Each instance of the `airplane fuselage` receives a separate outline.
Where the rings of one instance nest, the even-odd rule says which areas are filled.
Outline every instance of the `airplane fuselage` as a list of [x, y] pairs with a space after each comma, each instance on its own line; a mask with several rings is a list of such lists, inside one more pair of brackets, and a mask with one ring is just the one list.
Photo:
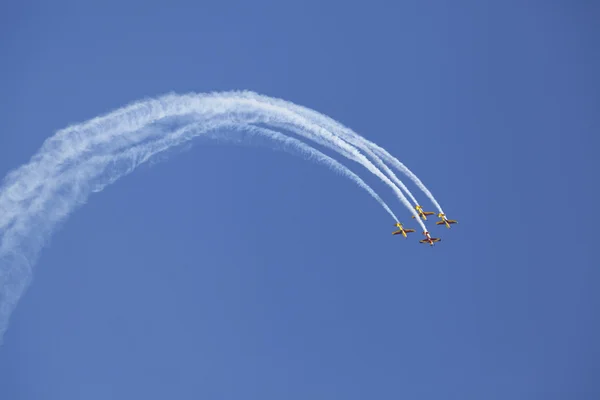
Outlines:
[[391, 234], [395, 234], [393, 235], [402, 234], [406, 239], [407, 237], [407, 233], [414, 232], [414, 230], [412, 229], [407, 229], [403, 228], [402, 224], [397, 222], [396, 226], [399, 229]]
[[443, 223], [449, 230], [451, 227], [450, 225], [455, 223], [457, 222], [453, 220], [449, 220], [444, 217], [442, 217], [442, 220], [435, 224], [438, 224]]
[[[427, 220], [427, 215], [435, 215], [435, 213], [433, 212], [427, 212], [423, 211], [421, 206], [415, 206], [415, 210], [417, 211], [417, 215], [424, 220]], [[414, 214], [411, 218], [415, 218]]]
[[444, 224], [449, 230], [450, 228], [450, 224], [454, 224], [458, 222], [455, 220], [448, 220], [443, 213], [439, 213], [438, 216], [441, 220], [437, 222], [436, 221], [436, 225], [439, 225]]
[[426, 237], [426, 239], [421, 240], [421, 243], [428, 243], [431, 245], [429, 246], [434, 246], [434, 243], [441, 240], [442, 239], [436, 238], [432, 238], [429, 233], [430, 232], [423, 232], [423, 233]]

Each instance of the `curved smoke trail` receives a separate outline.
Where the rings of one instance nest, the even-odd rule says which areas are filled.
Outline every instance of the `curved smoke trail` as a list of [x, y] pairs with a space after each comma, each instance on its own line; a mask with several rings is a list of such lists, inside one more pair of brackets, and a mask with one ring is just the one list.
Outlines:
[[[292, 153], [296, 151], [308, 159], [325, 165], [334, 171], [351, 180], [361, 188], [369, 193], [392, 217], [398, 223], [398, 219], [388, 206], [372, 188], [368, 185], [357, 175], [348, 168], [336, 160], [313, 148], [298, 139], [293, 138], [271, 129], [256, 126], [240, 125], [227, 127], [232, 130], [242, 130], [247, 133], [259, 135], [280, 143], [285, 151]], [[223, 140], [229, 138], [225, 135], [218, 133], [214, 135], [209, 135], [218, 140]]]
[[[245, 97], [236, 92], [206, 94], [170, 95], [134, 103], [103, 116], [63, 129], [44, 142], [39, 152], [25, 165], [9, 173], [0, 189], [0, 340], [5, 330], [10, 314], [31, 279], [32, 268], [42, 247], [53, 231], [74, 209], [85, 202], [90, 193], [99, 191], [156, 155], [188, 141], [203, 133], [234, 126], [240, 127], [263, 124], [290, 129], [296, 133], [334, 150], [361, 164], [391, 187], [411, 212], [416, 214], [400, 190], [358, 150], [327, 130], [304, 117], [285, 108], [262, 101]], [[347, 169], [339, 168], [340, 164], [312, 154], [350, 178], [373, 195], [372, 191]], [[256, 126], [250, 130], [264, 135], [270, 132]], [[388, 207], [384, 207], [393, 216]]]
[[385, 149], [361, 136], [332, 118], [309, 108], [280, 99], [267, 98], [258, 94], [251, 92], [245, 92], [246, 96], [263, 100], [289, 109], [305, 117], [326, 128], [358, 148], [366, 152], [376, 163], [380, 167], [385, 171], [398, 186], [404, 190], [414, 203], [418, 205], [417, 201], [408, 189], [383, 162], [384, 161], [391, 165], [412, 180], [415, 184], [431, 201], [441, 214], [443, 210], [433, 195], [417, 176], [407, 167]]
[[[16, 186], [23, 185], [23, 180], [34, 187], [21, 187], [27, 193], [37, 189], [34, 182], [43, 181], [43, 177], [57, 172], [57, 168], [70, 162], [76, 156], [113, 148], [131, 143], [136, 138], [129, 133], [163, 119], [190, 118], [209, 120], [228, 117], [230, 122], [249, 123], [262, 123], [288, 129], [294, 129], [305, 137], [332, 149], [361, 164], [391, 187], [405, 206], [416, 216], [416, 214], [400, 190], [363, 155], [359, 151], [330, 132], [285, 108], [268, 103], [262, 99], [247, 97], [248, 92], [231, 92], [203, 95], [169, 95], [156, 99], [142, 101], [120, 109], [106, 116], [95, 118], [85, 123], [64, 129], [48, 140], [30, 164], [10, 174], [7, 179], [9, 183], [0, 196], [0, 209], [3, 202], [2, 195], [16, 191], [17, 201], [12, 202], [12, 207], [7, 207], [10, 217], [21, 212], [17, 204], [22, 201]], [[13, 176], [20, 173], [41, 174], [40, 179], [29, 179], [25, 176]], [[0, 229], [4, 228], [1, 219]]]

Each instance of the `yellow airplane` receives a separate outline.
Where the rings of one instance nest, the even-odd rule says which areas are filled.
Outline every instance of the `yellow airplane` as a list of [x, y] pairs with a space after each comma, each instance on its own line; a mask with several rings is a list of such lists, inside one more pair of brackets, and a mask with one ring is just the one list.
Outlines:
[[439, 238], [432, 238], [429, 233], [430, 232], [423, 232], [423, 233], [426, 237], [426, 239], [420, 240], [420, 243], [429, 243], [431, 247], [432, 246], [433, 246], [435, 242], [438, 242], [442, 240]]
[[455, 220], [448, 220], [443, 213], [441, 213], [437, 215], [439, 216], [437, 217], [441, 218], [441, 221], [436, 222], [436, 225], [440, 225], [445, 224], [448, 229], [450, 229], [450, 224], [454, 224], [458, 222]]
[[[423, 211], [421, 206], [419, 205], [418, 205], [414, 207], [416, 209], [419, 216], [420, 217], [424, 220], [427, 220], [426, 216], [429, 215], [435, 215], [435, 213], [433, 212], [427, 212]], [[411, 218], [415, 218], [414, 214]]]
[[414, 232], [416, 231], [413, 229], [404, 229], [401, 223], [397, 223], [394, 225], [398, 227], [398, 230], [391, 233], [394, 235], [402, 234], [406, 239], [407, 237], [407, 233]]

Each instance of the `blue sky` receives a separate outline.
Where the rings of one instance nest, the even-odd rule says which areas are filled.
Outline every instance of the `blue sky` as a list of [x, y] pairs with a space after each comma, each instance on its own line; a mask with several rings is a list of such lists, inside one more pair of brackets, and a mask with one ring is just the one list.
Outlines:
[[[0, 352], [0, 399], [188, 399], [327, 399], [402, 398], [425, 399], [596, 399], [600, 394], [598, 266], [592, 251], [597, 190], [598, 106], [597, 6], [589, 2], [546, 1], [516, 2], [278, 2], [118, 2], [110, 0], [94, 5], [73, 1], [10, 3], [0, 13], [1, 88], [0, 176], [26, 162], [53, 132], [144, 97], [176, 92], [246, 89], [289, 100], [327, 114], [392, 152], [425, 182], [450, 217], [460, 220], [454, 229], [430, 228], [444, 240], [433, 248], [392, 236], [393, 222], [374, 200], [351, 183], [319, 165], [269, 149], [203, 143], [158, 165], [143, 167], [94, 196], [57, 231], [35, 267], [34, 280], [14, 312]], [[358, 165], [343, 161], [377, 190], [406, 225], [415, 225], [391, 191]], [[428, 210], [433, 207], [413, 185], [409, 186]]]

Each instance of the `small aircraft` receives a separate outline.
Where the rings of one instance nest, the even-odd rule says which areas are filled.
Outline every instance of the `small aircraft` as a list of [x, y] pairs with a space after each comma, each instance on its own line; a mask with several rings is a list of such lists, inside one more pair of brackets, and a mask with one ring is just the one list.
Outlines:
[[450, 224], [454, 224], [458, 222], [455, 220], [448, 220], [443, 213], [441, 213], [437, 215], [439, 216], [437, 217], [441, 218], [441, 221], [436, 222], [436, 225], [440, 225], [445, 224], [448, 229], [450, 229]]
[[401, 223], [396, 223], [395, 226], [398, 227], [398, 230], [391, 233], [394, 235], [402, 234], [406, 239], [407, 237], [407, 233], [414, 232], [416, 231], [413, 229], [404, 229]]
[[420, 240], [420, 243], [429, 243], [431, 247], [432, 246], [433, 246], [435, 242], [438, 242], [442, 240], [439, 238], [432, 238], [429, 233], [430, 232], [423, 232], [423, 233], [426, 237], [426, 239]]
[[[435, 215], [435, 213], [433, 212], [427, 212], [423, 211], [421, 206], [420, 205], [416, 205], [415, 208], [416, 209], [419, 216], [420, 217], [424, 220], [427, 220], [426, 216], [429, 215]], [[414, 214], [411, 218], [415, 218]]]

